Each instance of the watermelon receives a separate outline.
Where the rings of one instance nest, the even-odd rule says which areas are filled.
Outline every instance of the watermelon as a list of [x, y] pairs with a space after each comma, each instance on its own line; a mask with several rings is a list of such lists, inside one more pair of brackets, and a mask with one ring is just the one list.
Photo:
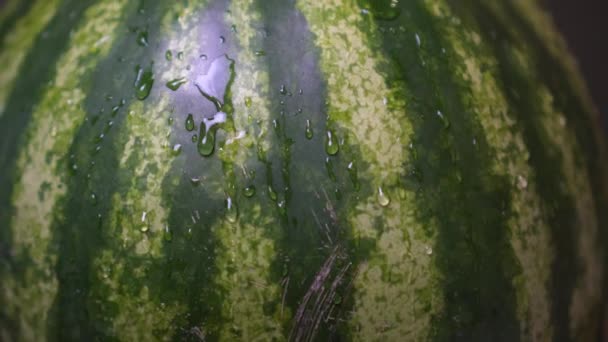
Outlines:
[[5, 341], [314, 341], [592, 341], [599, 338], [607, 296], [608, 186], [607, 146], [598, 124], [599, 116], [563, 40], [536, 1], [417, 0], [182, 0], [178, 1], [78, 0], [13, 0], [3, 6], [0, 18], [0, 297], [0, 340]]

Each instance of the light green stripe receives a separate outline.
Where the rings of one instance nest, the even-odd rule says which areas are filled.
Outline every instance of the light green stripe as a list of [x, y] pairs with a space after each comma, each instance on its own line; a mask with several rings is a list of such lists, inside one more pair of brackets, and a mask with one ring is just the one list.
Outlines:
[[576, 138], [569, 128], [565, 116], [555, 107], [553, 96], [545, 86], [537, 88], [539, 98], [542, 102], [543, 110], [541, 121], [546, 135], [561, 157], [561, 167], [565, 185], [574, 200], [574, 205], [577, 215], [577, 241], [573, 241], [577, 246], [577, 253], [582, 266], [580, 275], [575, 284], [569, 308], [570, 324], [569, 328], [572, 338], [591, 335], [586, 330], [589, 326], [589, 319], [595, 316], [595, 306], [602, 301], [602, 280], [604, 276], [604, 268], [601, 251], [598, 247], [599, 229], [591, 186], [587, 177], [589, 173], [580, 158], [582, 154]]
[[[191, 59], [198, 58], [198, 47], [202, 38], [198, 31], [200, 13], [206, 5], [206, 1], [193, 0], [187, 3], [179, 2], [170, 7], [163, 16], [161, 34], [167, 36], [166, 48], [155, 50], [155, 90], [161, 93], [157, 96], [153, 94], [145, 101], [137, 101], [130, 105], [118, 135], [127, 138], [126, 144], [122, 139], [116, 139], [116, 148], [119, 152], [119, 177], [128, 184], [126, 188], [119, 189], [113, 196], [105, 236], [109, 237], [107, 243], [110, 248], [102, 250], [93, 262], [97, 289], [99, 297], [108, 292], [106, 300], [114, 304], [117, 309], [112, 320], [112, 332], [124, 341], [146, 340], [170, 340], [177, 332], [172, 320], [188, 311], [185, 303], [158, 303], [150, 295], [149, 288], [145, 282], [147, 271], [144, 265], [150, 264], [153, 260], [163, 258], [164, 233], [168, 226], [168, 216], [170, 209], [163, 201], [163, 182], [173, 181], [181, 174], [169, 174], [176, 163], [184, 161], [172, 154], [171, 135], [175, 128], [168, 124], [172, 108], [173, 92], [165, 87], [165, 82], [186, 75], [186, 68]], [[173, 51], [183, 51], [186, 58], [166, 61], [164, 55], [167, 48]], [[133, 284], [142, 285], [137, 294], [132, 294], [129, 289]], [[139, 259], [150, 261], [138, 266], [131, 261]], [[132, 280], [127, 285], [122, 281], [125, 277]], [[187, 86], [182, 86], [179, 91], [184, 91]]]
[[[266, 341], [277, 340], [285, 340], [282, 324], [290, 318], [288, 310], [280, 311], [280, 301], [283, 290], [271, 277], [271, 266], [277, 255], [274, 239], [270, 239], [268, 235], [279, 230], [279, 223], [271, 207], [258, 203], [264, 200], [261, 193], [252, 199], [241, 197], [241, 203], [236, 203], [241, 218], [233, 223], [225, 219], [212, 229], [218, 240], [216, 267], [218, 271], [215, 282], [224, 293], [223, 298], [222, 315], [226, 321], [220, 332], [220, 340]], [[241, 131], [248, 133], [244, 139], [237, 140], [226, 146], [218, 155], [226, 163], [231, 163], [239, 173], [242, 167], [258, 164], [254, 143], [267, 150], [270, 146], [269, 137], [266, 133], [270, 127], [269, 78], [265, 61], [254, 55], [255, 40], [259, 39], [258, 28], [263, 26], [261, 15], [255, 7], [255, 0], [232, 2], [226, 23], [237, 26], [235, 37], [239, 46], [235, 68], [236, 76], [232, 89], [233, 95], [235, 134]], [[245, 106], [246, 98], [251, 100], [250, 106]], [[269, 312], [265, 307], [275, 304]]]
[[577, 252], [582, 268], [575, 285], [569, 307], [570, 323], [569, 330], [572, 338], [583, 336], [588, 336], [589, 317], [593, 317], [595, 305], [601, 301], [602, 291], [600, 285], [603, 277], [602, 254], [598, 247], [599, 230], [591, 187], [587, 177], [589, 171], [582, 160], [581, 149], [574, 134], [568, 127], [567, 116], [558, 109], [554, 103], [554, 97], [546, 86], [533, 77], [537, 71], [535, 66], [530, 63], [532, 54], [528, 49], [536, 47], [523, 46], [525, 47], [510, 47], [511, 57], [522, 69], [524, 74], [532, 76], [531, 82], [535, 83], [535, 93], [531, 95], [540, 101], [541, 109], [537, 114], [541, 123], [537, 126], [545, 131], [539, 133], [547, 142], [546, 153], [560, 155], [561, 165], [555, 165], [561, 168], [561, 173], [564, 177], [563, 183], [574, 202], [573, 206], [577, 217], [576, 232], [577, 240], [572, 242], [577, 245]]
[[[510, 110], [504, 94], [500, 90], [495, 75], [499, 74], [497, 62], [482, 45], [480, 34], [453, 20], [454, 16], [444, 1], [426, 0], [426, 6], [443, 23], [438, 25], [443, 39], [451, 45], [449, 49], [456, 53], [450, 60], [457, 68], [456, 76], [465, 81], [470, 93], [464, 95], [463, 102], [471, 104], [471, 109], [481, 124], [485, 133], [485, 137], [495, 154], [496, 160], [492, 168], [496, 174], [511, 179], [514, 190], [511, 195], [511, 209], [513, 213], [508, 225], [512, 229], [511, 243], [523, 269], [523, 275], [513, 280], [517, 296], [518, 317], [521, 325], [522, 340], [530, 339], [543, 341], [552, 339], [552, 331], [550, 322], [551, 304], [547, 286], [549, 281], [551, 266], [554, 256], [550, 234], [550, 229], [545, 221], [540, 198], [538, 197], [532, 171], [528, 163], [529, 153], [525, 145], [521, 130], [516, 127], [515, 116]], [[487, 68], [482, 72], [481, 64]]]
[[3, 69], [0, 73], [0, 117], [3, 116], [7, 98], [13, 89], [14, 82], [18, 76], [23, 60], [41, 31], [45, 28], [47, 24], [54, 15], [59, 4], [59, 0], [37, 0], [27, 14], [16, 22], [15, 27], [11, 32], [6, 35], [4, 41], [0, 45], [2, 49], [0, 52], [0, 63]]
[[[396, 187], [399, 176], [404, 173], [403, 166], [410, 156], [406, 149], [413, 127], [406, 114], [402, 96], [396, 96], [397, 89], [388, 88], [384, 81], [387, 77], [377, 70], [387, 61], [378, 52], [381, 48], [362, 31], [362, 26], [374, 32], [373, 22], [364, 20], [358, 7], [352, 2], [332, 0], [315, 2], [298, 0], [298, 6], [306, 18], [320, 48], [320, 66], [327, 78], [329, 117], [343, 130], [350, 132], [353, 145], [360, 147], [362, 159], [371, 166], [360, 173], [364, 183], [370, 184], [375, 188], [383, 186], [387, 189], [400, 189], [387, 192], [391, 203], [386, 207], [381, 206], [376, 194], [361, 199], [349, 218], [355, 238], [372, 238], [377, 245], [367, 261], [360, 265], [358, 274], [354, 281], [355, 291], [352, 318], [349, 324], [354, 339], [362, 341], [389, 340], [414, 340], [427, 338], [431, 325], [431, 316], [441, 311], [442, 303], [441, 288], [436, 285], [437, 274], [432, 262], [432, 238], [427, 238], [422, 226], [415, 216], [415, 193]], [[429, 313], [423, 313], [421, 307], [430, 307]], [[417, 292], [423, 290], [426, 294], [423, 299]]]
[[[561, 167], [565, 185], [573, 200], [577, 216], [577, 252], [581, 266], [581, 274], [576, 283], [569, 306], [570, 325], [569, 330], [572, 338], [580, 338], [593, 335], [587, 331], [591, 325], [588, 320], [596, 315], [595, 309], [602, 297], [601, 283], [604, 278], [603, 253], [598, 242], [600, 235], [592, 189], [587, 176], [591, 174], [583, 159], [583, 151], [572, 129], [568, 127], [567, 117], [578, 115], [588, 115], [591, 121], [589, 127], [599, 152], [597, 157], [600, 161], [598, 165], [605, 165], [601, 158], [606, 155], [598, 112], [593, 104], [586, 86], [577, 67], [577, 63], [571, 55], [563, 52], [568, 50], [566, 43], [558, 33], [550, 17], [536, 5], [522, 0], [516, 0], [514, 4], [515, 9], [538, 36], [553, 59], [558, 62], [566, 74], [571, 86], [585, 113], [561, 113], [554, 103], [554, 96], [546, 86], [537, 87], [537, 98], [541, 99], [543, 108], [542, 125], [545, 130], [545, 135], [556, 148], [562, 162]], [[520, 65], [528, 69], [528, 74], [533, 75], [537, 72], [536, 68], [525, 61], [530, 60], [520, 56], [532, 56], [532, 54], [522, 51], [518, 54]]]
[[[7, 304], [9, 313], [14, 313], [13, 317], [18, 317], [23, 340], [43, 340], [46, 330], [46, 315], [53, 302], [57, 288], [57, 281], [52, 272], [57, 256], [49, 252], [49, 245], [52, 235], [50, 228], [55, 216], [54, 210], [58, 201], [65, 195], [67, 173], [64, 165], [58, 163], [68, 150], [76, 130], [86, 116], [82, 105], [88, 90], [81, 88], [81, 80], [88, 75], [108, 52], [115, 37], [115, 32], [127, 1], [102, 2], [87, 9], [80, 27], [76, 29], [70, 39], [68, 51], [60, 57], [56, 65], [56, 77], [52, 86], [47, 87], [40, 103], [35, 107], [27, 133], [27, 144], [19, 155], [18, 162], [19, 177], [12, 200], [16, 209], [12, 223], [13, 238], [11, 245], [17, 255], [28, 255], [32, 264], [22, 271], [26, 281], [22, 283], [13, 278], [3, 279], [6, 298], [12, 298]], [[45, 193], [43, 200], [39, 200], [39, 193], [44, 187], [45, 182], [51, 185]]]

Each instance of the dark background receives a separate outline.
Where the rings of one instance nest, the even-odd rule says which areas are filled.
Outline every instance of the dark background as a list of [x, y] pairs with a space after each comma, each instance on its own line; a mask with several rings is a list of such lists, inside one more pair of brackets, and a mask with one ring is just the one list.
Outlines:
[[552, 15], [556, 24], [566, 39], [570, 50], [579, 61], [579, 67], [586, 80], [593, 98], [602, 116], [604, 131], [608, 133], [608, 11], [608, 0], [543, 0], [544, 5]]

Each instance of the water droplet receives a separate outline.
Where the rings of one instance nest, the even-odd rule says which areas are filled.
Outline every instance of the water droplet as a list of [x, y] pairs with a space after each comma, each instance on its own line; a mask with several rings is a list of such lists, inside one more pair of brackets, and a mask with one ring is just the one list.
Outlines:
[[279, 91], [281, 95], [285, 95], [287, 94], [287, 90], [285, 85], [281, 85]]
[[186, 120], [185, 125], [186, 130], [189, 131], [193, 131], [195, 128], [195, 123], [193, 118], [193, 114], [189, 113]]
[[352, 183], [355, 190], [358, 191], [360, 190], [360, 184], [358, 180], [358, 173], [356, 165], [354, 162], [350, 162], [347, 167], [347, 168], [351, 182]]
[[427, 255], [432, 255], [433, 251], [432, 247], [428, 246], [425, 246], [425, 251]]
[[243, 191], [245, 197], [250, 198], [255, 195], [256, 189], [254, 185], [250, 185], [246, 187], [245, 187]]
[[193, 143], [196, 143], [198, 139], [198, 135], [197, 134], [193, 134], [195, 135], [192, 135], [191, 140]]
[[172, 125], [174, 121], [174, 118], [173, 117], [169, 117], [167, 120], [168, 125]]
[[246, 107], [249, 108], [250, 108], [252, 104], [252, 100], [251, 97], [245, 97], [244, 102]]
[[339, 188], [336, 188], [334, 191], [334, 192], [336, 199], [336, 200], [340, 201], [342, 198], [342, 193]]
[[374, 16], [373, 17], [379, 20], [383, 20], [390, 21], [397, 19], [400, 15], [401, 11], [399, 4], [400, 0], [359, 0], [360, 7], [362, 7], [361, 12], [364, 16], [370, 13]]
[[522, 175], [518, 175], [517, 178], [517, 184], [518, 188], [522, 190], [527, 188], [528, 184], [528, 183], [527, 179], [523, 176]]
[[203, 125], [201, 125], [201, 139], [199, 139], [197, 147], [200, 155], [205, 156], [209, 156], [213, 153], [215, 145], [215, 132], [210, 130], [204, 130]]
[[279, 133], [280, 131], [280, 125], [278, 121], [279, 120], [273, 119], [272, 121], [272, 125], [275, 131], [275, 132]]
[[148, 213], [145, 211], [143, 211], [142, 214], [141, 218], [142, 226], [140, 227], [140, 231], [146, 233], [149, 229], [147, 217]]
[[104, 132], [107, 133], [110, 131], [110, 127], [111, 129], [113, 125], [114, 127], [114, 121], [111, 120], [107, 122], [105, 127], [103, 129]]
[[225, 37], [224, 36], [220, 36], [219, 40], [221, 44], [224, 44], [225, 42]]
[[112, 117], [115, 117], [118, 113], [121, 107], [117, 105], [117, 106], [112, 107], [111, 114]]
[[281, 216], [286, 216], [287, 213], [286, 208], [286, 202], [285, 200], [281, 200], [277, 202], [277, 207]]
[[387, 194], [385, 194], [382, 188], [383, 187], [378, 187], [378, 201], [381, 206], [385, 207], [389, 205], [390, 203], [390, 199]]
[[98, 202], [98, 200], [97, 195], [93, 192], [91, 192], [90, 197], [90, 201], [93, 206], [96, 206]]
[[278, 197], [278, 195], [274, 189], [273, 189], [272, 185], [268, 185], [268, 194], [271, 200], [276, 202]]
[[440, 119], [443, 124], [445, 130], [446, 129], [450, 127], [450, 123], [447, 117], [439, 110], [437, 110], [436, 114]]
[[228, 221], [232, 223], [236, 222], [236, 221], [238, 217], [238, 211], [236, 205], [235, 205], [230, 197], [228, 197], [226, 201], [226, 217]]
[[175, 144], [173, 147], [172, 152], [173, 156], [174, 154], [175, 156], [180, 154], [182, 149], [182, 145], [180, 144]]
[[326, 156], [325, 163], [326, 171], [328, 176], [332, 181], [336, 181], [336, 178], [333, 165], [331, 158], [327, 157]]
[[415, 38], [417, 46], [420, 47], [421, 45], [421, 41], [420, 37], [418, 33], [415, 33]]
[[183, 60], [184, 56], [184, 55], [183, 51], [179, 51], [181, 52], [178, 52], [177, 56], [178, 60]]
[[148, 97], [153, 86], [154, 80], [154, 76], [151, 68], [145, 69], [142, 68], [138, 65], [136, 68], [136, 77], [134, 85], [136, 92], [136, 96], [139, 100], [143, 100]]
[[206, 54], [202, 54], [198, 57], [203, 60], [207, 60], [207, 58], [208, 58]]
[[255, 56], [261, 57], [266, 55], [266, 52], [263, 50], [258, 50], [254, 52]]
[[339, 152], [339, 147], [338, 140], [335, 134], [332, 130], [327, 130], [326, 134], [325, 145], [325, 149], [327, 154], [331, 155], [335, 155]]
[[192, 185], [196, 186], [200, 185], [201, 181], [200, 178], [196, 177], [192, 177], [190, 180]]
[[306, 120], [306, 122], [305, 137], [309, 140], [311, 140], [312, 139], [314, 134], [313, 129], [312, 129], [310, 120]]
[[137, 36], [137, 41], [138, 45], [143, 46], [148, 46], [148, 33], [145, 29], [144, 31], [140, 31]]
[[[163, 236], [165, 241], [170, 242], [171, 242], [173, 238], [173, 234], [168, 225], [166, 225], [164, 231]], [[164, 303], [162, 303], [163, 305], [164, 307]]]
[[181, 86], [187, 82], [187, 80], [185, 77], [181, 77], [168, 81], [166, 84], [167, 88], [172, 89], [170, 90], [174, 91], [178, 90]]
[[232, 24], [234, 25], [231, 25], [231, 32], [236, 33], [237, 29], [236, 30], [236, 25]]
[[209, 156], [213, 153], [215, 146], [215, 136], [217, 129], [217, 125], [225, 122], [227, 116], [225, 112], [219, 112], [210, 119], [205, 118], [202, 123], [200, 127], [200, 132], [197, 149], [200, 155], [205, 156]]
[[99, 135], [95, 137], [94, 142], [95, 143], [99, 143], [104, 139], [105, 135], [103, 133], [99, 134]]
[[166, 50], [165, 54], [165, 58], [167, 61], [171, 61], [173, 57], [173, 55], [171, 51], [172, 50]]

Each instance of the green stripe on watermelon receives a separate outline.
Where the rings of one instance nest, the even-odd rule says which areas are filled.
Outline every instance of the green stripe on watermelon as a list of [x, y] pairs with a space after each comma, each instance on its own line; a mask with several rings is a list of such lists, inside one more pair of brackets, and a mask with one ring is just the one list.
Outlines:
[[[13, 253], [27, 259], [27, 264], [20, 265], [19, 277], [7, 277], [3, 291], [8, 291], [7, 296], [11, 297], [10, 305], [16, 305], [11, 309], [20, 319], [18, 328], [26, 339], [41, 339], [45, 335], [47, 314], [58, 285], [52, 269], [56, 256], [50, 243], [52, 235], [50, 227], [59, 200], [64, 196], [67, 171], [64, 158], [75, 131], [85, 117], [81, 105], [86, 93], [82, 88], [82, 78], [89, 74], [100, 58], [109, 50], [112, 35], [108, 35], [118, 22], [122, 8], [119, 3], [109, 3], [97, 4], [87, 8], [87, 3], [75, 4], [66, 3], [75, 14], [85, 9], [80, 26], [72, 33], [68, 49], [56, 62], [55, 78], [52, 85], [48, 85], [40, 101], [31, 116], [24, 146], [17, 161], [18, 179], [12, 194], [12, 203], [16, 207], [10, 223]], [[59, 11], [65, 13], [66, 7]]]
[[[214, 282], [222, 293], [221, 315], [224, 319], [218, 332], [220, 341], [237, 339], [255, 341], [272, 340], [284, 340], [283, 327], [290, 314], [281, 310], [282, 285], [273, 277], [272, 266], [277, 254], [276, 242], [282, 234], [279, 220], [269, 199], [264, 196], [263, 175], [267, 168], [258, 158], [258, 149], [268, 151], [271, 147], [270, 107], [267, 99], [270, 91], [268, 74], [264, 62], [256, 57], [254, 47], [260, 37], [257, 28], [263, 25], [259, 13], [253, 5], [253, 1], [231, 2], [226, 17], [226, 25], [230, 25], [232, 33], [227, 36], [227, 40], [235, 45], [237, 51], [228, 57], [234, 57], [233, 72], [234, 81], [227, 83], [223, 101], [228, 117], [226, 137], [220, 141], [217, 156], [223, 163], [225, 203], [233, 207], [225, 209], [225, 216], [212, 226], [212, 230], [219, 244], [217, 248], [216, 271]], [[255, 193], [246, 195], [244, 188], [254, 186]]]
[[[38, 1], [28, 0], [9, 0], [3, 2], [0, 6], [0, 42], [3, 42], [5, 41], [7, 35], [17, 26], [16, 24], [30, 9]], [[0, 46], [2, 46], [2, 43], [0, 43]]]
[[[214, 282], [218, 269], [216, 252], [220, 250], [216, 227], [218, 221], [222, 220], [225, 212], [224, 174], [222, 170], [222, 162], [214, 156], [203, 158], [198, 151], [198, 142], [202, 140], [201, 130], [204, 126], [203, 119], [215, 116], [217, 108], [202, 96], [196, 85], [203, 71], [208, 72], [215, 60], [230, 62], [224, 55], [229, 49], [232, 53], [233, 45], [232, 41], [226, 39], [230, 33], [223, 20], [227, 7], [227, 1], [211, 1], [206, 7], [193, 29], [198, 37], [198, 47], [183, 52], [195, 67], [188, 74], [189, 83], [178, 90], [174, 99], [176, 123], [172, 130], [172, 142], [184, 146], [180, 156], [183, 162], [174, 164], [170, 174], [181, 176], [163, 184], [164, 198], [163, 202], [169, 207], [168, 226], [171, 232], [171, 242], [165, 244], [164, 250], [166, 261], [162, 264], [167, 278], [164, 284], [165, 288], [157, 291], [165, 291], [163, 298], [184, 305], [185, 311], [173, 321], [177, 326], [174, 332], [174, 338], [194, 339], [203, 337], [217, 339], [225, 321], [222, 310], [224, 292]], [[194, 130], [190, 132], [187, 128], [188, 113], [192, 113], [195, 120]], [[219, 143], [223, 135], [221, 129], [216, 136], [215, 152], [217, 155]], [[180, 289], [167, 296], [173, 287]], [[231, 74], [225, 69], [221, 72]]]
[[[23, 146], [26, 139], [23, 135], [35, 105], [48, 87], [56, 72], [56, 62], [61, 57], [66, 45], [69, 41], [68, 37], [71, 31], [80, 18], [83, 11], [91, 4], [87, 1], [79, 1], [77, 5], [67, 2], [58, 9], [59, 15], [54, 17], [45, 29], [48, 34], [38, 36], [32, 48], [21, 65], [15, 84], [11, 91], [4, 111], [5, 115], [0, 116], [0, 164], [4, 166], [0, 172], [0, 201], [2, 205], [0, 211], [0, 218], [3, 227], [9, 227], [12, 214], [13, 206], [10, 202], [18, 173], [15, 167], [20, 149], [19, 146]], [[3, 243], [9, 244], [11, 233], [10, 229], [5, 229], [0, 232]], [[71, 17], [66, 21], [67, 12], [73, 13]], [[44, 59], [40, 58], [42, 54], [46, 55]]]
[[[589, 177], [595, 205], [596, 213], [600, 227], [608, 227], [608, 211], [604, 210], [608, 205], [608, 182], [604, 176], [608, 173], [608, 147], [606, 143], [599, 112], [593, 103], [583, 78], [572, 55], [562, 52], [568, 50], [566, 43], [559, 34], [549, 15], [536, 6], [523, 1], [516, 1], [517, 14], [523, 16], [523, 21], [529, 29], [525, 33], [530, 35], [532, 41], [530, 46], [538, 46], [542, 41], [548, 48], [538, 51], [537, 61], [552, 61], [552, 63], [539, 63], [543, 81], [547, 83], [551, 91], [562, 95], [554, 98], [569, 118], [569, 127], [574, 128], [576, 137], [585, 156], [584, 161], [588, 166]], [[608, 229], [600, 229], [599, 233], [601, 237], [597, 242], [608, 241]], [[605, 261], [608, 261], [608, 253], [603, 252]], [[562, 94], [573, 94], [573, 96], [566, 96]]]
[[282, 1], [257, 1], [256, 4], [262, 14], [263, 29], [259, 33], [257, 50], [265, 53], [257, 57], [267, 64], [271, 89], [267, 96], [270, 100], [272, 132], [272, 148], [266, 153], [271, 186], [277, 194], [275, 206], [283, 234], [278, 242], [280, 254], [274, 262], [277, 281], [282, 284], [284, 292], [281, 301], [282, 310], [290, 310], [293, 319], [285, 328], [291, 340], [315, 339], [329, 339], [343, 323], [343, 317], [348, 306], [342, 297], [346, 297], [358, 256], [348, 250], [354, 245], [346, 238], [349, 234], [346, 218], [340, 215], [350, 198], [356, 196], [347, 171], [347, 165], [353, 156], [349, 146], [343, 146], [341, 151], [335, 155], [326, 153], [325, 144], [327, 133], [326, 85], [318, 62], [319, 56], [308, 22], [294, 4]]
[[[600, 317], [602, 308], [588, 303], [599, 302], [602, 290], [605, 304], [608, 297], [608, 290], [599, 288], [606, 278], [607, 270], [600, 265], [608, 260], [608, 255], [605, 251], [605, 242], [608, 238], [608, 213], [605, 209], [608, 205], [608, 183], [605, 176], [608, 172], [608, 152], [598, 110], [593, 104], [581, 75], [572, 56], [563, 53], [567, 48], [565, 41], [558, 35], [550, 17], [539, 8], [524, 1], [515, 1], [514, 6], [514, 15], [523, 17], [519, 19], [525, 24], [521, 33], [528, 35], [531, 47], [538, 46], [542, 41], [547, 48], [535, 51], [537, 55], [528, 54], [535, 62], [539, 73], [538, 81], [546, 84], [547, 97], [553, 94], [551, 101], [555, 111], [566, 117], [566, 126], [554, 132], [547, 132], [550, 141], [564, 147], [556, 153], [572, 151], [564, 155], [563, 166], [564, 172], [571, 181], [568, 184], [579, 215], [579, 223], [585, 225], [585, 229], [580, 230], [579, 253], [584, 275], [577, 285], [571, 304], [570, 315], [570, 327], [573, 338], [591, 338], [597, 329], [598, 321], [589, 317]], [[583, 167], [568, 167], [568, 162], [576, 162], [574, 165]], [[557, 141], [560, 137], [564, 137], [561, 142]], [[555, 135], [561, 132], [565, 135]]]
[[517, 313], [522, 339], [531, 336], [541, 339], [550, 338], [552, 334], [550, 319], [550, 306], [548, 290], [546, 286], [550, 275], [549, 271], [553, 256], [550, 232], [542, 212], [538, 210], [542, 202], [537, 195], [533, 171], [528, 164], [529, 155], [521, 134], [515, 127], [515, 121], [502, 91], [500, 82], [496, 79], [497, 63], [484, 45], [476, 27], [465, 24], [455, 23], [449, 9], [434, 5], [431, 10], [444, 21], [440, 34], [448, 40], [454, 53], [449, 59], [454, 67], [454, 74], [463, 81], [464, 89], [460, 93], [465, 94], [462, 101], [467, 104], [482, 127], [491, 151], [495, 156], [495, 160], [491, 162], [492, 171], [508, 180], [512, 187], [510, 208], [507, 223], [511, 231], [510, 238], [512, 246], [522, 268], [522, 273], [512, 279], [517, 295]]
[[[530, 163], [535, 171], [539, 194], [543, 200], [543, 209], [547, 214], [556, 256], [552, 263], [550, 286], [552, 324], [555, 328], [555, 335], [579, 339], [587, 338], [597, 330], [598, 321], [589, 317], [598, 317], [601, 308], [589, 303], [597, 303], [602, 290], [598, 287], [603, 276], [600, 266], [602, 255], [597, 244], [599, 240], [598, 216], [594, 209], [603, 202], [603, 189], [591, 187], [580, 174], [589, 175], [589, 179], [602, 179], [590, 170], [599, 158], [595, 153], [601, 153], [601, 146], [589, 132], [597, 128], [587, 126], [588, 122], [580, 119], [594, 111], [585, 107], [584, 101], [574, 98], [558, 99], [549, 94], [572, 93], [576, 94], [577, 90], [567, 90], [567, 80], [554, 77], [564, 71], [548, 70], [543, 66], [550, 57], [545, 52], [538, 53], [538, 42], [530, 42], [531, 32], [520, 32], [523, 23], [508, 9], [500, 7], [489, 14], [481, 11], [476, 18], [486, 30], [490, 27], [503, 39], [498, 41], [487, 38], [488, 43], [494, 41], [492, 53], [498, 57], [502, 82], [517, 121], [521, 123], [524, 139], [530, 151]], [[483, 19], [494, 16], [503, 24], [510, 22], [506, 33]], [[573, 134], [566, 130], [566, 126], [574, 127]], [[584, 124], [586, 128], [584, 137], [580, 132]], [[596, 197], [595, 204], [590, 194]]]
[[[601, 307], [593, 304], [602, 302], [602, 280], [605, 276], [603, 263], [603, 249], [601, 249], [600, 230], [594, 204], [593, 193], [589, 178], [579, 176], [590, 172], [583, 160], [584, 156], [573, 132], [569, 131], [563, 115], [555, 102], [554, 95], [545, 87], [537, 87], [536, 97], [541, 105], [543, 115], [539, 115], [539, 123], [542, 128], [543, 140], [555, 147], [553, 153], [561, 155], [561, 164], [556, 164], [561, 168], [563, 177], [562, 182], [563, 190], [573, 194], [571, 198], [578, 218], [571, 224], [578, 229], [574, 240], [570, 240], [577, 252], [577, 258], [580, 275], [574, 284], [574, 289], [570, 300], [568, 312], [569, 320], [569, 334], [573, 340], [584, 340], [591, 339], [598, 330], [598, 322], [592, 319], [601, 315]], [[561, 282], [557, 279], [553, 279], [557, 283]]]
[[[476, 62], [473, 57], [458, 55], [463, 52], [456, 43], [465, 36], [463, 28], [459, 26], [457, 17], [446, 14], [448, 21], [432, 13], [445, 8], [444, 2], [434, 1], [422, 5], [401, 6], [401, 15], [395, 24], [385, 23], [381, 28], [385, 50], [391, 55], [406, 84], [413, 84], [408, 109], [415, 114], [413, 144], [417, 156], [410, 167], [409, 182], [420, 181], [416, 203], [419, 220], [435, 222], [438, 226], [434, 249], [436, 266], [440, 272], [443, 302], [442, 312], [434, 317], [431, 336], [436, 339], [517, 339], [519, 334], [519, 323], [516, 314], [516, 291], [511, 280], [521, 272], [510, 241], [510, 230], [504, 215], [512, 202], [512, 177], [498, 173], [493, 168], [493, 146], [489, 146], [487, 134], [476, 116], [486, 114], [485, 106], [494, 99], [487, 99], [486, 89], [470, 87], [464, 67], [466, 63]], [[419, 50], [419, 55], [409, 52]]]
[[[65, 2], [27, 55], [0, 120], [0, 163], [9, 167], [0, 171], [0, 224], [12, 227], [1, 231], [2, 300], [10, 304], [0, 310], [0, 339], [115, 339], [306, 340], [319, 339], [518, 339], [585, 338], [595, 330], [603, 277], [600, 246], [607, 215], [599, 210], [606, 201], [603, 148], [580, 112], [593, 112], [578, 84], [567, 85], [569, 65], [545, 68], [543, 59], [557, 59], [554, 37], [544, 35], [544, 21], [527, 22], [538, 14], [525, 3], [491, 4], [464, 2], [462, 7], [434, 0], [414, 4], [394, 1], [299, 2], [218, 0], [130, 5], [116, 9], [113, 32], [99, 41], [104, 51], [88, 51], [85, 43], [52, 34], [75, 5], [83, 12], [89, 4]], [[64, 42], [43, 66], [32, 52], [47, 53], [47, 32]], [[208, 118], [219, 119], [218, 110], [226, 113], [226, 121], [213, 131], [213, 146], [202, 143]], [[156, 78], [151, 89], [133, 90], [136, 64], [144, 77]], [[40, 86], [27, 94], [35, 79], [51, 80], [67, 89]], [[65, 65], [83, 73], [60, 73], [70, 54], [79, 54], [78, 62]], [[80, 91], [72, 104], [61, 97]], [[45, 135], [52, 126], [67, 129]], [[83, 20], [92, 22], [93, 6]], [[47, 218], [34, 217], [40, 209]]]
[[430, 316], [441, 309], [441, 289], [434, 285], [437, 273], [432, 266], [433, 237], [424, 232], [434, 230], [434, 224], [421, 225], [414, 211], [415, 192], [398, 188], [404, 165], [412, 157], [406, 147], [413, 129], [410, 114], [406, 114], [404, 99], [398, 95], [404, 93], [403, 84], [387, 84], [383, 81], [387, 75], [382, 68], [389, 64], [373, 34], [377, 27], [363, 16], [360, 9], [352, 4], [333, 2], [314, 3], [301, 1], [298, 6], [306, 17], [320, 49], [321, 68], [327, 79], [329, 125], [338, 128], [340, 133], [348, 136], [348, 141], [359, 149], [359, 173], [362, 186], [360, 195], [353, 199], [352, 210], [347, 214], [354, 242], [372, 240], [371, 252], [359, 269], [354, 282], [354, 302], [349, 324], [350, 334], [354, 340], [417, 338], [427, 336], [431, 328]]
[[[0, 76], [0, 118], [3, 115], [7, 98], [12, 91], [12, 86], [21, 69], [21, 65], [32, 45], [54, 15], [60, 0], [52, 0], [50, 1], [36, 1], [25, 15], [16, 14], [18, 18], [10, 35], [0, 35], [3, 39], [0, 45], [0, 64], [4, 66], [5, 70]], [[26, 0], [22, 3], [28, 3]]]
[[[171, 92], [163, 86], [181, 72], [186, 72], [187, 62], [177, 58], [171, 62], [165, 60], [165, 47], [179, 51], [196, 51], [196, 18], [202, 2], [194, 1], [189, 3], [158, 3], [138, 8], [131, 6], [130, 16], [123, 21], [130, 24], [130, 32], [114, 45], [112, 52], [96, 70], [95, 87], [88, 100], [90, 125], [83, 125], [71, 149], [77, 162], [87, 170], [74, 177], [69, 186], [78, 195], [70, 198], [65, 206], [65, 212], [81, 212], [79, 216], [69, 215], [67, 220], [56, 222], [57, 227], [62, 233], [60, 237], [61, 256], [58, 268], [64, 279], [64, 288], [56, 302], [56, 317], [63, 317], [58, 323], [58, 331], [90, 337], [137, 339], [167, 339], [175, 333], [173, 319], [188, 309], [178, 303], [164, 303], [162, 293], [156, 286], [163, 278], [164, 247], [168, 209], [162, 201], [163, 182], [175, 159], [169, 143]], [[139, 101], [147, 91], [136, 91], [133, 86], [137, 65], [154, 73], [155, 81], [145, 102]], [[81, 274], [68, 273], [74, 267], [88, 271]], [[95, 197], [83, 202], [82, 192]], [[146, 36], [146, 43], [141, 41], [143, 31]], [[113, 73], [113, 78], [105, 77]]]

